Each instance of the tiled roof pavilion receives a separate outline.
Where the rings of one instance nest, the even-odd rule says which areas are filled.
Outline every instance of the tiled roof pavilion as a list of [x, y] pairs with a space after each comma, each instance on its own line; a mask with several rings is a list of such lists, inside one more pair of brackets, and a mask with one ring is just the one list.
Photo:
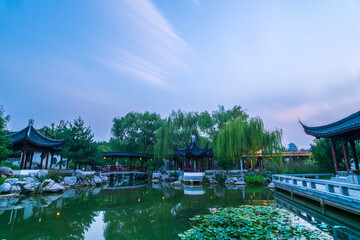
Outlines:
[[318, 138], [329, 138], [354, 132], [355, 131], [360, 131], [360, 111], [358, 111], [338, 121], [325, 125], [313, 127], [304, 125], [300, 120], [300, 122], [303, 127], [305, 132], [308, 134]]
[[[35, 152], [46, 153], [46, 163], [43, 167], [43, 158], [41, 158], [40, 168], [45, 167], [43, 168], [47, 169], [48, 165], [49, 154], [51, 153], [51, 160], [55, 152], [61, 151], [63, 146], [65, 142], [63, 139], [53, 139], [46, 137], [37, 131], [33, 126], [34, 120], [29, 120], [28, 126], [20, 131], [16, 132], [10, 132], [7, 136], [11, 138], [12, 144], [12, 148], [16, 151], [22, 151], [21, 162], [21, 169], [26, 168], [28, 162], [29, 164], [29, 169], [31, 169], [33, 157]], [[50, 165], [51, 168], [51, 162]]]
[[313, 136], [317, 138], [330, 138], [335, 169], [336, 173], [338, 172], [339, 168], [339, 163], [336, 157], [335, 141], [340, 141], [341, 143], [345, 161], [346, 169], [348, 173], [351, 171], [347, 148], [347, 144], [350, 143], [355, 169], [357, 171], [359, 171], [359, 166], [355, 146], [355, 140], [360, 140], [360, 111], [358, 111], [342, 119], [332, 123], [320, 126], [316, 126], [312, 127], [305, 125], [300, 121], [301, 124], [307, 134]]

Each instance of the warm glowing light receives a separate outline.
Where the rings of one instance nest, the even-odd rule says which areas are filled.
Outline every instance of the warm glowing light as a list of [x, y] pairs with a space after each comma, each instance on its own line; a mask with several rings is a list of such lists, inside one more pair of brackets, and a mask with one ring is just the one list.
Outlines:
[[138, 202], [140, 202], [141, 201], [139, 197]]
[[162, 198], [164, 201], [164, 196]]
[[140, 159], [141, 160], [142, 160], [141, 156]]
[[210, 199], [212, 199], [212, 196], [210, 196]]
[[43, 221], [41, 220], [43, 219], [39, 218], [39, 222]]
[[165, 161], [165, 159], [162, 160]]
[[106, 157], [103, 157], [103, 159], [106, 159]]
[[60, 214], [60, 212], [57, 212], [57, 216], [61, 215]]

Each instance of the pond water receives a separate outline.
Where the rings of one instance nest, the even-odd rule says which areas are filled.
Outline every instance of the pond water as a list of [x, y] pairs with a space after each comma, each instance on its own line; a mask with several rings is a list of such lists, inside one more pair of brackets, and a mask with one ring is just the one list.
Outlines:
[[207, 186], [190, 188], [191, 187], [172, 187], [168, 184], [142, 184], [120, 188], [108, 188], [70, 189], [60, 195], [35, 196], [17, 199], [0, 200], [0, 239], [178, 239], [178, 234], [190, 228], [192, 223], [188, 219], [194, 215], [210, 213], [208, 209], [231, 206], [236, 207], [244, 204], [255, 205], [271, 205], [285, 208], [297, 214], [303, 219], [314, 226], [321, 227], [325, 226], [336, 239], [360, 239], [359, 218], [330, 209], [321, 209], [315, 204], [302, 199], [292, 199], [287, 194], [273, 192], [261, 186], [233, 187], [227, 187], [220, 185], [212, 187]]

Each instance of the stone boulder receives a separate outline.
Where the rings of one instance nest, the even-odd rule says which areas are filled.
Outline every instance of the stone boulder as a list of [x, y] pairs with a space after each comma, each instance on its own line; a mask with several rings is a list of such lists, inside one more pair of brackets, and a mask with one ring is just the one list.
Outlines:
[[98, 176], [94, 176], [92, 179], [92, 180], [95, 184], [100, 185], [103, 183], [103, 179]]
[[11, 168], [7, 167], [0, 167], [0, 176], [10, 177], [13, 176], [13, 173]]
[[19, 183], [19, 180], [16, 178], [9, 178], [11, 179], [7, 179], [3, 182], [6, 183], [8, 183], [12, 185], [14, 185]]
[[37, 178], [37, 172], [29, 172], [28, 174], [30, 178]]
[[233, 184], [238, 185], [246, 185], [248, 184], [244, 181], [237, 181]]
[[272, 181], [270, 184], [269, 183], [267, 187], [270, 188], [275, 188], [275, 185]]
[[43, 192], [52, 193], [61, 192], [65, 190], [65, 187], [62, 185], [58, 183], [54, 183], [54, 184], [50, 186], [48, 184], [44, 189], [43, 187]]
[[12, 186], [10, 183], [2, 183], [4, 184], [0, 185], [0, 191], [2, 194], [9, 193], [10, 193]]
[[169, 184], [172, 186], [180, 186], [183, 184], [179, 181], [176, 181]]
[[161, 174], [161, 180], [164, 181], [169, 181], [170, 179], [168, 175], [167, 174], [163, 174], [162, 176]]
[[72, 186], [76, 185], [78, 180], [76, 176], [66, 176], [64, 179], [64, 184], [67, 185]]
[[161, 173], [153, 173], [152, 178], [155, 179], [160, 179], [161, 177]]
[[33, 183], [28, 183], [25, 185], [23, 187], [25, 193], [33, 193], [37, 191], [40, 187], [41, 183], [39, 182], [31, 182]]
[[24, 179], [26, 183], [31, 183], [40, 182], [39, 179], [38, 179], [34, 177], [28, 177]]
[[10, 193], [21, 193], [22, 191], [22, 187], [19, 185], [13, 185], [12, 184]]
[[37, 178], [40, 179], [45, 179], [46, 178], [48, 174], [48, 170], [39, 170], [36, 175]]
[[46, 179], [40, 186], [40, 191], [42, 192], [49, 193], [53, 193], [62, 191], [66, 190], [64, 189], [66, 188], [58, 183], [55, 183], [55, 181], [51, 179]]
[[77, 171], [74, 172], [74, 176], [78, 179], [83, 181], [85, 178], [85, 177], [81, 172], [77, 170]]

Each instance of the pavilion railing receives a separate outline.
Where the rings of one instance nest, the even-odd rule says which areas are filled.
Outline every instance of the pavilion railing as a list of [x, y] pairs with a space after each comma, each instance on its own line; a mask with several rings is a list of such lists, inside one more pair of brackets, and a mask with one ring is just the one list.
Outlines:
[[349, 175], [350, 174], [346, 171], [337, 171], [337, 176], [340, 177], [348, 177]]
[[184, 168], [183, 171], [186, 172], [205, 172], [205, 168], [192, 169], [190, 168]]

